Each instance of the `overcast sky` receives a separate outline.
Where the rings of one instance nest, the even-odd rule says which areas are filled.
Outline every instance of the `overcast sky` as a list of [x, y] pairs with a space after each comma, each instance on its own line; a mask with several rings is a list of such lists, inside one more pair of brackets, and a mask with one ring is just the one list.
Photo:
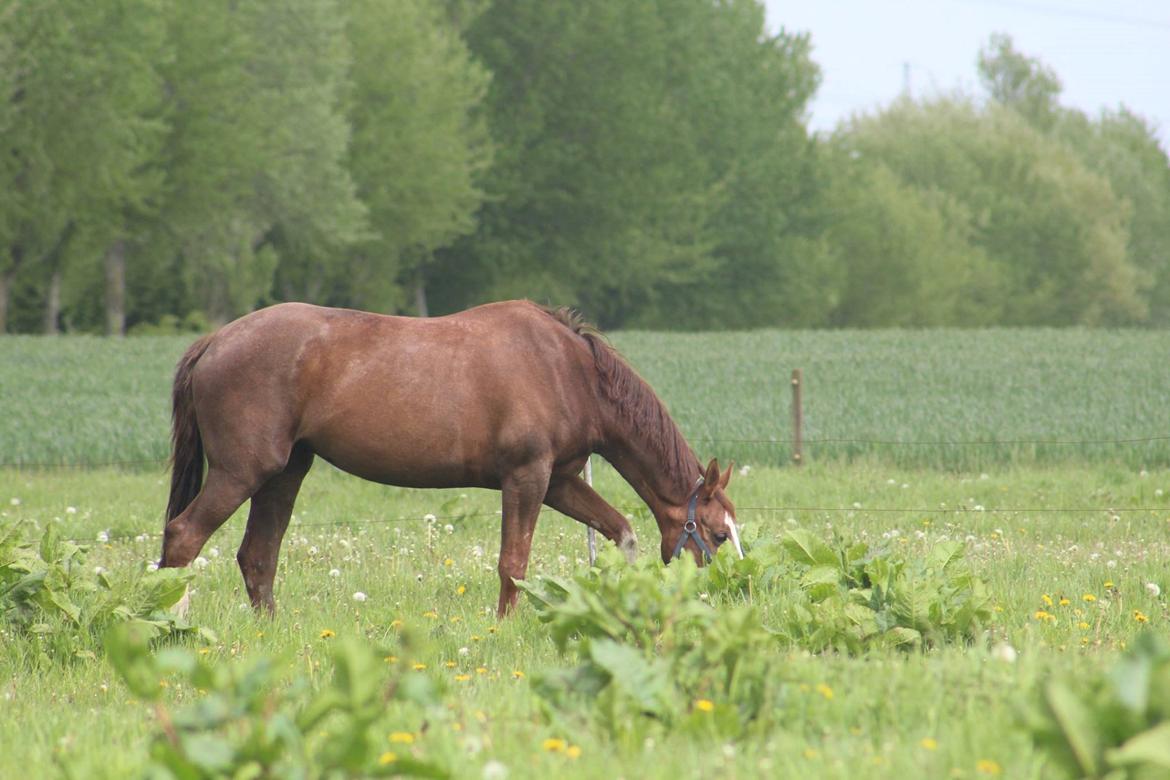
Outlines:
[[822, 69], [822, 84], [811, 106], [811, 127], [827, 131], [852, 113], [874, 110], [898, 95], [907, 76], [915, 97], [961, 88], [977, 90], [976, 56], [993, 32], [1010, 33], [1018, 50], [1038, 58], [1055, 70], [1063, 84], [1062, 103], [1093, 114], [1123, 104], [1156, 124], [1164, 149], [1170, 149], [1170, 0], [765, 0], [769, 29], [810, 32], [814, 59]]

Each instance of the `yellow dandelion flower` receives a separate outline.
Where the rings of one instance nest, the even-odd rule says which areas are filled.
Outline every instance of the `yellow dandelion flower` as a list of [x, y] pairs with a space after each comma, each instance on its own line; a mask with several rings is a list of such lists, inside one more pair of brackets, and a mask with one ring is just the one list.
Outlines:
[[1113, 589], [1114, 585], [1113, 581], [1108, 580], [1103, 583], [1103, 587], [1108, 590], [1109, 589]]
[[169, 685], [168, 681], [164, 679], [160, 679], [159, 682], [159, 687], [164, 689], [169, 687]]
[[485, 667], [476, 667], [476, 673], [480, 675], [486, 674], [489, 670]]
[[1062, 596], [1058, 602], [1060, 606], [1066, 606], [1070, 605], [1071, 601], [1066, 597]]
[[447, 669], [452, 669], [457, 667], [457, 662], [453, 661], [446, 661], [444, 665]]
[[1045, 593], [1041, 595], [1041, 599], [1045, 606], [1049, 607], [1053, 606], [1053, 600], [1049, 594]]
[[463, 673], [455, 675], [454, 679], [459, 682], [465, 682], [469, 681], [472, 677], [468, 674]]
[[715, 706], [712, 701], [705, 699], [699, 699], [694, 702], [694, 709], [703, 712], [710, 712], [714, 710]]
[[1043, 610], [1037, 610], [1034, 614], [1034, 619], [1038, 621], [1043, 621], [1048, 619], [1051, 615], [1047, 611]]
[[434, 619], [438, 619], [438, 614], [435, 610], [430, 610], [423, 613], [422, 612], [422, 616], [427, 618]]
[[580, 757], [582, 753], [582, 749], [576, 745], [570, 745], [565, 752], [568, 757], [572, 759], [576, 759]]
[[398, 662], [398, 657], [394, 655], [386, 655], [384, 661], [388, 664], [394, 664]]
[[466, 585], [460, 584], [456, 589], [456, 595], [464, 595], [466, 591]]
[[423, 663], [415, 662], [411, 667], [416, 671], [422, 671], [426, 669], [427, 665]]
[[400, 628], [404, 625], [404, 621], [400, 619], [396, 619], [391, 621], [390, 625], [392, 629], [396, 629]]
[[444, 561], [444, 566], [448, 567], [452, 567], [454, 565], [455, 561], [451, 558], [447, 557]]
[[823, 683], [819, 683], [816, 687], [817, 692], [827, 699], [832, 699], [834, 695], [832, 688]]
[[1144, 613], [1139, 610], [1135, 610], [1133, 613], [1134, 620], [1140, 623], [1144, 623], [1148, 622], [1148, 617]]
[[479, 635], [472, 635], [471, 637], [472, 641], [482, 641], [483, 637]]
[[513, 670], [512, 674], [513, 678], [518, 679], [522, 679], [525, 677], [525, 673], [520, 670]]
[[996, 761], [988, 759], [980, 759], [976, 764], [976, 771], [981, 774], [994, 775], [998, 775], [1002, 773], [1002, 768]]
[[804, 758], [809, 759], [814, 759], [819, 756], [819, 752], [815, 749], [810, 747], [804, 748], [803, 754]]
[[542, 741], [542, 747], [545, 751], [552, 752], [561, 752], [565, 751], [567, 744], [565, 740], [560, 738], [548, 738]]
[[321, 631], [319, 635], [320, 639], [327, 639], [335, 637], [336, 635], [334, 631], [330, 629], [326, 628]]
[[497, 632], [497, 627], [495, 626], [491, 626], [488, 628], [488, 632], [493, 634]]
[[198, 650], [198, 654], [201, 655], [208, 655], [210, 652], [210, 648], [203, 647]]
[[1087, 593], [1082, 596], [1084, 602], [1091, 603], [1097, 600], [1095, 595], [1091, 593]]
[[378, 760], [380, 765], [385, 766], [397, 761], [398, 757], [394, 752], [386, 751], [380, 755]]
[[938, 747], [938, 743], [936, 739], [929, 737], [925, 737], [919, 743], [922, 748], [929, 751], [935, 751]]
[[461, 617], [459, 616], [452, 616], [449, 620], [450, 624], [455, 624], [461, 622]]
[[1090, 628], [1090, 624], [1085, 621], [1080, 621], [1077, 625], [1079, 629], [1083, 630], [1087, 630]]
[[388, 738], [391, 743], [410, 744], [415, 743], [415, 738], [414, 734], [410, 732], [397, 731], [389, 733]]

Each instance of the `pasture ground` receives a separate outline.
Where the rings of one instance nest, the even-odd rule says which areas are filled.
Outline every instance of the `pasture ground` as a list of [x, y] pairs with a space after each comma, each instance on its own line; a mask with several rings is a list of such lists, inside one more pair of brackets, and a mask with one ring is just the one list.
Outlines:
[[[411, 491], [368, 484], [318, 463], [305, 484], [282, 554], [276, 594], [279, 611], [274, 620], [256, 618], [248, 607], [233, 554], [244, 530], [240, 512], [205, 547], [192, 599], [191, 619], [218, 632], [214, 645], [186, 639], [216, 661], [230, 665], [263, 653], [281, 655], [295, 672], [325, 679], [329, 644], [348, 634], [385, 642], [402, 623], [428, 637], [415, 662], [445, 687], [446, 716], [438, 720], [407, 704], [392, 704], [401, 730], [417, 736], [408, 749], [448, 765], [456, 778], [479, 778], [493, 760], [507, 768], [508, 777], [930, 777], [1040, 777], [1043, 763], [1018, 723], [1020, 709], [1048, 674], [1075, 676], [1107, 666], [1140, 630], [1167, 631], [1170, 546], [1170, 471], [1102, 463], [990, 467], [982, 472], [905, 469], [863, 459], [849, 464], [811, 464], [803, 469], [755, 467], [733, 478], [731, 493], [743, 522], [766, 538], [798, 524], [829, 540], [834, 535], [901, 547], [913, 556], [942, 538], [965, 540], [972, 567], [995, 595], [995, 619], [984, 642], [920, 652], [880, 651], [857, 657], [787, 653], [782, 670], [789, 691], [781, 726], [765, 736], [733, 743], [665, 732], [633, 743], [590, 731], [570, 716], [545, 711], [529, 685], [542, 671], [566, 665], [526, 600], [510, 620], [495, 620], [498, 494], [482, 491]], [[41, 656], [36, 639], [6, 632], [0, 639], [0, 777], [52, 777], [61, 757], [92, 777], [129, 777], [144, 762], [148, 735], [159, 727], [152, 708], [132, 697], [103, 658], [51, 659]], [[157, 558], [166, 474], [158, 472], [0, 469], [0, 515], [43, 524], [58, 517], [67, 536], [92, 544], [89, 566], [143, 567]], [[537, 530], [530, 574], [570, 572], [586, 565], [583, 527], [546, 509]], [[607, 467], [597, 468], [598, 489], [634, 517], [643, 556], [656, 555], [658, 532], [628, 487]], [[758, 591], [754, 600], [766, 623], [776, 605]], [[547, 751], [548, 738], [561, 738], [581, 751]], [[170, 688], [167, 701], [189, 700], [196, 692]], [[1019, 652], [1014, 663], [1000, 658], [1002, 642]]]

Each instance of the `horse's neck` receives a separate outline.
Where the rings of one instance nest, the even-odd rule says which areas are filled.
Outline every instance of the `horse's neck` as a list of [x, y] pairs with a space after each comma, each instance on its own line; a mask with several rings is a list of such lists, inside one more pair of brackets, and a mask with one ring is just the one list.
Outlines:
[[604, 415], [606, 419], [605, 444], [598, 450], [633, 488], [656, 516], [669, 509], [686, 503], [695, 480], [700, 474], [700, 466], [697, 460], [686, 465], [687, 475], [681, 478], [664, 465], [654, 446], [647, 439], [643, 431], [641, 435], [622, 422], [614, 409]]

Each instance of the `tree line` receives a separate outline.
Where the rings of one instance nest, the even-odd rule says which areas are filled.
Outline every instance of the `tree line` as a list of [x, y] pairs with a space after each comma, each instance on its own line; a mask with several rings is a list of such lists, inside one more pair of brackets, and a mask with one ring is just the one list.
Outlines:
[[977, 56], [981, 92], [908, 98], [845, 121], [831, 134], [810, 134], [806, 116], [820, 79], [808, 35], [767, 30], [758, 0], [207, 0], [12, 0], [0, 14], [0, 330], [30, 332], [199, 330], [278, 300], [300, 300], [388, 312], [441, 313], [508, 296], [575, 305], [604, 327], [687, 328], [1045, 325], [1164, 325], [1170, 322], [1170, 165], [1150, 122], [1122, 107], [1092, 116], [1061, 105], [1058, 75], [996, 35]]

